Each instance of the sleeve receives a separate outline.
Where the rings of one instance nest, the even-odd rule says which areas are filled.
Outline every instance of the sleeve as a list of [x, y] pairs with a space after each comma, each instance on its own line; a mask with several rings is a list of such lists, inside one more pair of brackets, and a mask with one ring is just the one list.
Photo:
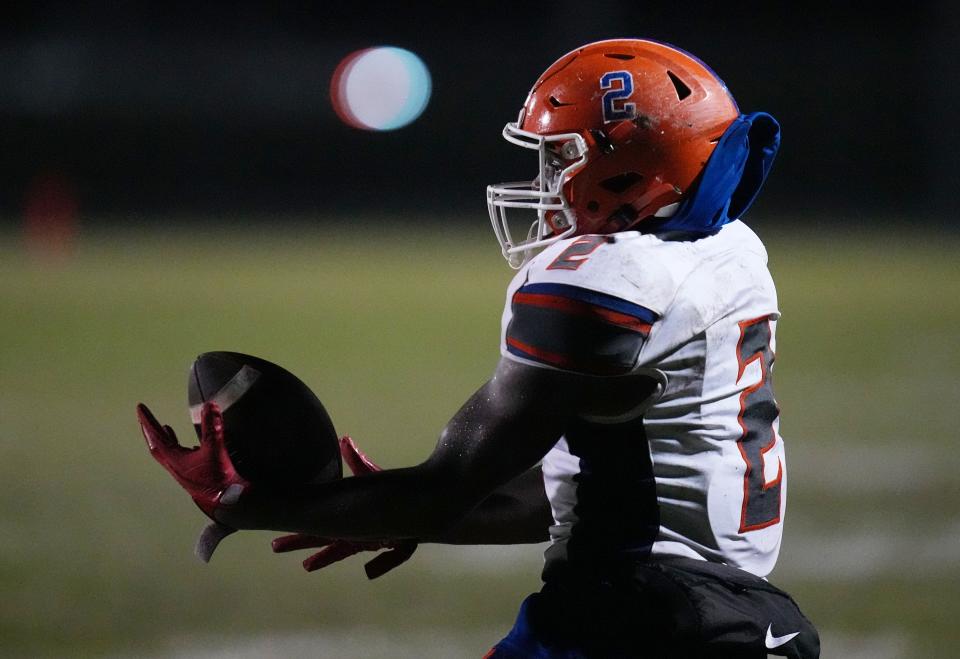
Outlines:
[[568, 252], [577, 248], [575, 242], [565, 247], [562, 243], [542, 253], [520, 272], [509, 288], [503, 317], [501, 351], [504, 357], [532, 365], [590, 375], [609, 376], [628, 374], [637, 368], [642, 350], [660, 316], [654, 305], [662, 304], [662, 287], [655, 287], [656, 295], [644, 296], [638, 288], [623, 277], [625, 268], [633, 275], [641, 272], [630, 264], [628, 246], [608, 243], [593, 252], [576, 267], [557, 267], [557, 262], [565, 266], [571, 261]]
[[547, 284], [525, 284], [514, 293], [510, 302], [512, 317], [505, 331], [506, 352], [525, 361], [591, 375], [618, 375], [630, 372], [638, 361], [639, 353], [657, 317], [651, 310], [616, 297], [573, 285]]

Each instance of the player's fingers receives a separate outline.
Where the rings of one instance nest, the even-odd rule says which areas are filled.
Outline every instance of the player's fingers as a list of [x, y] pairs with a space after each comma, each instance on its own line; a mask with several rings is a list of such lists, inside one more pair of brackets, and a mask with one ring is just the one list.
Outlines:
[[163, 428], [146, 405], [139, 403], [137, 406], [137, 415], [139, 424], [145, 440], [150, 450], [155, 451], [171, 445], [170, 439], [167, 435]]
[[203, 404], [201, 411], [201, 433], [200, 440], [201, 444], [213, 443], [214, 444], [223, 444], [223, 418], [219, 406], [215, 403], [208, 401]]
[[224, 477], [229, 481], [234, 481], [221, 495], [219, 501], [222, 505], [232, 505], [236, 503], [249, 484], [236, 470], [230, 457], [225, 438], [224, 419], [219, 406], [212, 402], [206, 401], [201, 408], [201, 446], [213, 456]]
[[167, 425], [163, 425], [163, 429], [170, 441], [175, 444], [179, 445], [179, 441], [177, 436], [173, 428]]
[[340, 447], [341, 455], [353, 474], [357, 476], [376, 472], [382, 469], [377, 465], [362, 451], [357, 446], [353, 439], [349, 436], [345, 436], [340, 439]]
[[303, 566], [306, 571], [310, 572], [321, 569], [355, 554], [362, 550], [360, 548], [346, 541], [336, 541], [303, 561]]
[[293, 534], [275, 538], [271, 544], [272, 548], [275, 553], [283, 553], [303, 549], [324, 547], [334, 542], [333, 539], [317, 536], [302, 534]]
[[404, 541], [396, 546], [396, 548], [381, 553], [365, 564], [364, 568], [369, 580], [375, 579], [404, 563], [410, 558], [417, 548], [417, 543], [414, 541]]
[[147, 447], [152, 451], [162, 444], [166, 444], [168, 440], [167, 436], [160, 424], [147, 406], [142, 403], [137, 403], [137, 421], [140, 425], [140, 429], [143, 433], [143, 437], [147, 442]]

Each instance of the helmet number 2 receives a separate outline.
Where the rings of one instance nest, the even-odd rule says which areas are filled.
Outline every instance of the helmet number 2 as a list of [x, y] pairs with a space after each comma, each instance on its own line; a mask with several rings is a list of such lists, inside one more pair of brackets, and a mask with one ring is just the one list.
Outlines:
[[600, 89], [605, 91], [602, 98], [603, 123], [632, 119], [636, 116], [636, 104], [623, 101], [632, 95], [634, 88], [632, 75], [629, 71], [609, 71], [600, 78]]

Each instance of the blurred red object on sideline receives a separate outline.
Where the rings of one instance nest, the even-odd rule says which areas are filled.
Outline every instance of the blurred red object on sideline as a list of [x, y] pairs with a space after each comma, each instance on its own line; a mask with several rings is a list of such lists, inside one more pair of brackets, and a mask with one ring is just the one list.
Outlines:
[[44, 173], [35, 177], [27, 187], [23, 202], [23, 233], [25, 246], [30, 253], [45, 259], [60, 259], [72, 255], [78, 228], [78, 198], [74, 187], [68, 179], [59, 173]]

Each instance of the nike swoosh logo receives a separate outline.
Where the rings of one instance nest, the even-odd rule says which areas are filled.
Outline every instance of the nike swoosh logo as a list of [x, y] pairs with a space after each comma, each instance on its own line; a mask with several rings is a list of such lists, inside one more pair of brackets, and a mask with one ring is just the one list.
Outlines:
[[801, 632], [797, 632], [778, 637], [773, 635], [772, 630], [772, 622], [768, 627], [766, 634], [765, 644], [768, 649], [773, 649], [781, 646], [787, 643], [797, 636]]

